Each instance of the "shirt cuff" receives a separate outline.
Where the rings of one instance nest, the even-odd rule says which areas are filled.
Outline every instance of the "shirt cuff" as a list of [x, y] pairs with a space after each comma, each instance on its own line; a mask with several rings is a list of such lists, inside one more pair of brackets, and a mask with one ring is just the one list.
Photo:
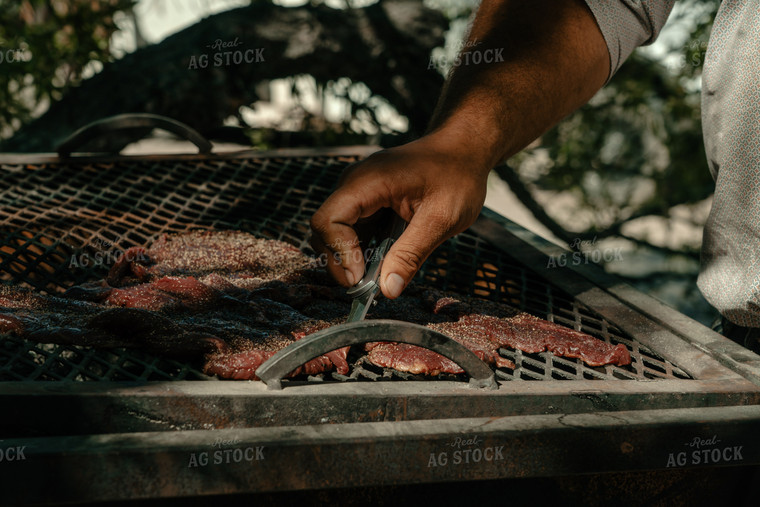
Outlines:
[[623, 63], [638, 46], [650, 44], [657, 38], [671, 11], [675, 0], [585, 0], [587, 5], [593, 14], [605, 40], [608, 48], [610, 59], [610, 73], [607, 80], [614, 75]]

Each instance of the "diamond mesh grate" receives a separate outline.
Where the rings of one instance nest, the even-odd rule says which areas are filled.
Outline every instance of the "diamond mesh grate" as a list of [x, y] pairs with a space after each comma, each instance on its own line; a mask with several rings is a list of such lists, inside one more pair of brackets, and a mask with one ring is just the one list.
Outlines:
[[[198, 228], [243, 230], [261, 237], [284, 240], [308, 252], [309, 219], [333, 188], [342, 169], [360, 156], [309, 155], [188, 158], [157, 157], [111, 161], [77, 160], [67, 162], [31, 164], [0, 164], [0, 174], [5, 185], [0, 191], [0, 280], [51, 293], [61, 292], [69, 286], [104, 277], [110, 265], [129, 247], [149, 244], [161, 233], [186, 231]], [[513, 380], [631, 379], [690, 378], [683, 370], [661, 358], [558, 289], [482, 239], [468, 232], [449, 240], [434, 253], [418, 275], [418, 281], [442, 289], [504, 302], [537, 316], [588, 333], [613, 344], [622, 343], [630, 350], [633, 361], [630, 366], [588, 367], [579, 360], [559, 358], [549, 353], [529, 354], [506, 349], [500, 352], [516, 364], [515, 370], [498, 369], [498, 378]], [[193, 365], [157, 358], [136, 350], [95, 350], [82, 347], [30, 343], [6, 335], [0, 343], [0, 380], [116, 381], [209, 379]], [[349, 375], [315, 376], [311, 379], [430, 379], [375, 367], [359, 357]]]

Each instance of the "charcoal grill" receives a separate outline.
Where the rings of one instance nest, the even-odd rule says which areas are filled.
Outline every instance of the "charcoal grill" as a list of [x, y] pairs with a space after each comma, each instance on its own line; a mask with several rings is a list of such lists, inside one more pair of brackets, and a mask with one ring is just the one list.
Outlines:
[[[423, 377], [377, 368], [358, 358], [348, 375], [330, 374], [283, 381], [284, 390], [270, 391], [260, 382], [220, 381], [203, 375], [194, 364], [154, 357], [138, 350], [96, 350], [80, 347], [31, 343], [7, 336], [0, 343], [0, 449], [24, 447], [24, 460], [0, 461], [0, 475], [5, 481], [0, 497], [15, 503], [44, 503], [346, 487], [724, 465], [747, 465], [760, 463], [760, 357], [589, 265], [546, 268], [549, 256], [565, 252], [487, 209], [473, 227], [439, 247], [417, 276], [419, 282], [463, 294], [504, 302], [537, 316], [627, 347], [633, 359], [631, 366], [588, 367], [578, 360], [501, 349], [516, 369], [497, 369], [498, 391], [469, 389], [466, 376]], [[342, 168], [376, 150], [367, 146], [339, 149], [127, 157], [3, 156], [0, 160], [0, 280], [55, 294], [72, 285], [104, 277], [111, 261], [128, 247], [148, 244], [160, 234], [197, 229], [240, 230], [290, 243], [308, 252], [309, 218], [334, 187]], [[741, 447], [739, 454], [696, 463], [676, 460], [693, 438], [706, 440], [716, 435], [713, 448]], [[453, 453], [470, 440], [470, 450], [481, 449], [480, 459], [454, 464]], [[226, 450], [229, 462], [200, 464], [198, 456]], [[42, 489], [36, 484], [40, 476], [51, 478]], [[509, 459], [493, 458], [499, 446]]]

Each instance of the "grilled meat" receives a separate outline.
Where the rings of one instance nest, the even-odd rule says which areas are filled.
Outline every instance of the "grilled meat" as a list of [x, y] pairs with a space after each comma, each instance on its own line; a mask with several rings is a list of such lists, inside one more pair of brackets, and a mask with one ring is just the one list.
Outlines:
[[[481, 360], [499, 367], [515, 369], [515, 364], [499, 355], [498, 348], [514, 348], [529, 353], [536, 353], [548, 350], [558, 356], [581, 359], [590, 366], [599, 366], [607, 364], [628, 365], [631, 361], [630, 355], [624, 345], [613, 346], [591, 336], [515, 310], [507, 306], [487, 301], [468, 298], [457, 299], [438, 290], [411, 288], [406, 295], [396, 301], [404, 301], [401, 319], [423, 324], [454, 339], [475, 353]], [[442, 372], [456, 374], [464, 372], [458, 365], [446, 358], [429, 350], [407, 344], [384, 342], [367, 344], [369, 361], [379, 366], [389, 367], [408, 372], [435, 375]], [[431, 322], [430, 315], [442, 316], [452, 320]], [[383, 308], [380, 313], [390, 313], [390, 309]], [[422, 316], [423, 321], [427, 314], [429, 322], [420, 322]]]
[[[139, 347], [161, 354], [203, 359], [205, 372], [225, 378], [255, 379], [255, 370], [277, 351], [308, 334], [344, 321], [351, 301], [310, 258], [291, 245], [278, 241], [259, 239], [245, 233], [200, 231], [181, 235], [163, 236], [148, 248], [130, 248], [112, 268], [106, 279], [70, 288], [63, 298], [36, 294], [26, 290], [0, 286], [0, 333], [13, 333], [33, 341], [105, 347]], [[516, 348], [529, 352], [549, 351], [567, 357], [577, 357], [591, 365], [630, 363], [630, 356], [623, 345], [613, 346], [589, 336], [517, 311], [505, 305], [469, 298], [454, 297], [450, 294], [413, 285], [395, 301], [382, 300], [371, 311], [367, 318], [393, 318], [428, 326], [459, 341], [486, 362], [511, 369], [515, 364], [497, 354], [500, 347]], [[379, 366], [432, 375], [463, 372], [455, 363], [429, 350], [405, 344], [383, 342], [367, 344], [369, 360]], [[313, 374], [334, 370], [344, 374], [348, 372], [347, 347], [313, 359], [290, 374]]]

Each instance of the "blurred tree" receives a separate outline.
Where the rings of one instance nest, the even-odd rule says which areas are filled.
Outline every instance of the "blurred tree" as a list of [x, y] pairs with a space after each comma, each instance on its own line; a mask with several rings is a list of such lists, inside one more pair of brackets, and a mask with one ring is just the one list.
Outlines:
[[[607, 85], [588, 104], [565, 119], [536, 142], [497, 170], [527, 207], [556, 235], [569, 243], [595, 238], [624, 237], [637, 243], [649, 244], [646, 240], [625, 233], [625, 225], [638, 218], [655, 215], [666, 216], [675, 205], [702, 201], [711, 195], [714, 186], [705, 159], [701, 132], [699, 79], [713, 17], [719, 5], [718, 1], [684, 0], [668, 24], [678, 26], [679, 36], [668, 45], [666, 57], [656, 60], [638, 49]], [[569, 193], [575, 198], [569, 210], [566, 204], [562, 213], [552, 212], [551, 196], [559, 192]], [[696, 257], [698, 253], [692, 245], [684, 245], [681, 251]]]
[[[363, 8], [333, 9], [319, 2], [298, 7], [283, 7], [266, 0], [257, 0], [248, 6], [212, 15], [156, 44], [138, 50], [104, 66], [102, 71], [73, 88], [38, 118], [24, 124], [0, 145], [3, 151], [50, 151], [74, 130], [97, 119], [125, 112], [146, 112], [165, 115], [183, 122], [212, 137], [230, 116], [245, 124], [239, 110], [268, 95], [267, 86], [272, 80], [300, 76], [311, 76], [320, 88], [347, 99], [350, 109], [346, 119], [338, 125], [305, 114], [300, 125], [322, 129], [331, 141], [349, 138], [353, 143], [366, 141], [367, 135], [358, 135], [357, 120], [384, 126], [376, 116], [383, 105], [390, 104], [408, 120], [408, 131], [401, 133], [408, 138], [422, 135], [444, 77], [428, 67], [429, 51], [443, 43], [446, 18], [438, 12], [423, 6], [421, 0], [384, 0]], [[313, 145], [322, 142], [317, 136], [301, 140]], [[243, 61], [237, 57], [242, 55], [252, 61]]]
[[30, 121], [35, 111], [61, 99], [71, 87], [79, 84], [83, 78], [97, 70], [99, 63], [112, 61], [110, 44], [111, 36], [118, 28], [114, 20], [114, 14], [120, 11], [130, 11], [136, 0], [106, 0], [102, 1], [80, 0], [0, 0], [0, 51], [2, 57], [0, 71], [0, 134], [8, 134]]

